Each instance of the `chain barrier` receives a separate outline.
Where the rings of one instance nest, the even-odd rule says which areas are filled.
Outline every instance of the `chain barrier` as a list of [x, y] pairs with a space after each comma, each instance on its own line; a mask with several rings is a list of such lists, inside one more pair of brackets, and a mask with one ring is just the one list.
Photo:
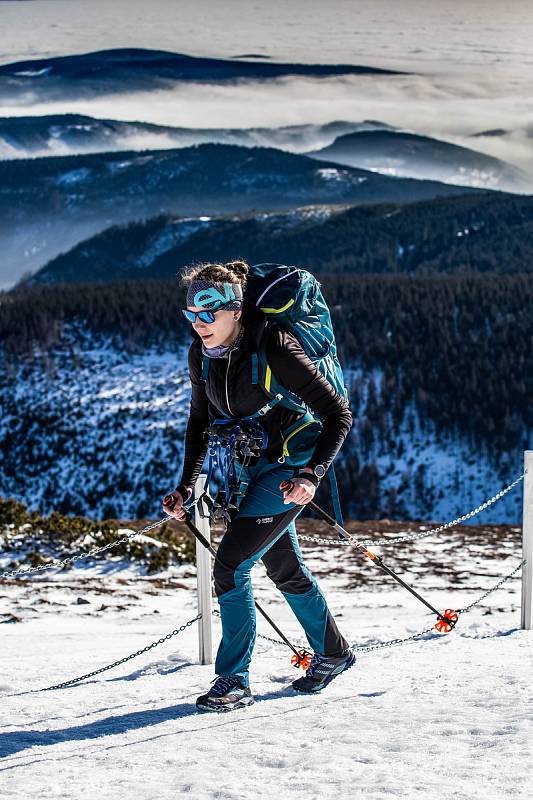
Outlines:
[[[401, 542], [415, 541], [440, 532], [476, 515], [508, 493], [520, 480], [523, 480], [527, 470], [525, 470], [520, 476], [490, 499], [473, 510], [459, 517], [436, 528], [414, 534], [396, 536], [393, 538], [364, 540], [357, 542], [364, 546], [389, 545]], [[297, 534], [299, 539], [305, 541], [337, 546], [349, 546], [355, 541], [353, 537], [346, 540], [337, 540], [330, 538], [317, 537], [300, 534]]]
[[[404, 638], [398, 638], [370, 645], [352, 645], [353, 649], [359, 652], [368, 652], [374, 650], [381, 649], [398, 645], [417, 640], [419, 638], [428, 634], [433, 634], [432, 639], [437, 638], [443, 638], [442, 634], [435, 633], [435, 626], [429, 628]], [[467, 613], [489, 595], [497, 590], [514, 576], [519, 569], [526, 564], [526, 560], [522, 560], [513, 571], [506, 576], [472, 603], [464, 608], [457, 609], [457, 613]], [[283, 647], [286, 646], [284, 642], [258, 633], [257, 636], [262, 639]], [[308, 643], [297, 643], [295, 647], [308, 647]], [[218, 611], [213, 611], [213, 614], [220, 616]]]
[[[99, 548], [93, 548], [88, 551], [63, 559], [54, 560], [47, 564], [25, 569], [6, 571], [0, 573], [0, 579], [15, 578], [46, 571], [71, 564], [88, 557], [92, 557], [113, 548], [174, 519], [169, 515], [137, 531], [132, 532]], [[524, 479], [527, 469], [520, 476], [490, 499], [473, 510], [452, 521], [430, 530], [404, 536], [395, 536], [395, 538], [364, 540], [358, 543], [365, 546], [395, 544], [401, 542], [413, 541], [424, 538], [456, 525], [463, 521], [476, 515], [508, 493], [519, 481]], [[341, 540], [297, 534], [300, 540], [305, 541], [337, 546], [349, 546], [355, 541], [354, 536], [346, 540]], [[196, 501], [188, 506], [196, 505]]]
[[[76, 678], [51, 686], [39, 689], [34, 689], [8, 695], [4, 695], [1, 697], [12, 697], [64, 688], [109, 670], [130, 660], [142, 654], [163, 643], [186, 629], [203, 617], [200, 612], [197, 616], [165, 636], [145, 647], [131, 654], [108, 665]], [[407, 643], [416, 640], [425, 635], [433, 634], [431, 638], [443, 638], [436, 633], [433, 627], [401, 639], [398, 638], [370, 645], [352, 645], [353, 649], [358, 652], [368, 652]], [[514, 576], [519, 569], [526, 564], [526, 560], [522, 560], [513, 571], [503, 578], [494, 586], [488, 590], [472, 603], [462, 609], [458, 609], [457, 613], [467, 613], [489, 595], [497, 590]], [[279, 646], [286, 647], [284, 642], [257, 632], [259, 638]], [[220, 617], [220, 613], [217, 609], [212, 609], [212, 615]], [[307, 643], [296, 643], [296, 647], [307, 648]]]
[[128, 534], [101, 547], [92, 549], [88, 551], [60, 560], [54, 560], [47, 564], [31, 568], [8, 571], [0, 573], [0, 579], [10, 578], [14, 578], [61, 567], [74, 563], [79, 560], [99, 554], [131, 539], [157, 527], [168, 521], [172, 520], [173, 516], [168, 516], [141, 529]]
[[126, 662], [142, 654], [163, 643], [192, 625], [203, 616], [200, 612], [195, 618], [187, 622], [175, 630], [149, 645], [123, 658], [116, 661], [109, 665], [105, 666], [79, 677], [51, 686], [39, 689], [33, 689], [22, 692], [9, 695], [3, 695], [0, 697], [7, 697], [20, 696], [25, 694], [34, 693], [64, 688], [86, 679], [102, 673]]
[[[79, 560], [99, 554], [172, 520], [173, 516], [168, 516], [160, 520], [100, 547], [66, 558], [32, 568], [8, 571], [0, 573], [0, 578], [14, 578], [72, 564]], [[509, 492], [527, 474], [527, 468], [520, 476], [490, 499], [473, 510], [452, 521], [430, 530], [404, 536], [397, 536], [392, 539], [378, 539], [359, 541], [358, 544], [366, 546], [395, 544], [399, 542], [414, 541], [442, 531], [478, 514]], [[75, 684], [127, 662], [161, 644], [190, 627], [203, 616], [200, 612], [196, 617], [153, 643], [111, 664], [76, 678], [45, 688], [28, 690], [2, 697], [10, 697], [64, 688]], [[432, 633], [432, 638], [440, 638], [435, 632], [435, 628], [431, 627], [407, 637], [369, 645], [353, 645], [353, 649], [358, 652], [367, 652], [407, 643]], [[482, 602], [485, 598], [497, 590], [508, 581], [526, 564], [526, 560], [522, 560], [511, 573], [503, 578], [494, 586], [485, 592], [477, 599], [463, 609], [457, 609], [457, 613], [467, 613]], [[297, 535], [300, 540], [338, 546], [349, 546], [358, 540], [351, 536], [346, 540], [336, 540], [304, 535]], [[287, 647], [283, 641], [258, 633], [258, 637], [275, 645]], [[296, 647], [307, 647], [306, 643], [299, 643]], [[220, 612], [215, 609], [213, 615], [220, 617]]]
[[510, 574], [502, 579], [492, 588], [488, 590], [476, 600], [469, 605], [462, 609], [458, 609], [458, 612], [463, 613], [467, 613], [473, 608], [483, 601], [483, 599], [498, 589], [504, 584], [511, 578], [512, 578], [517, 571], [527, 563], [527, 559], [523, 559], [518, 565]]

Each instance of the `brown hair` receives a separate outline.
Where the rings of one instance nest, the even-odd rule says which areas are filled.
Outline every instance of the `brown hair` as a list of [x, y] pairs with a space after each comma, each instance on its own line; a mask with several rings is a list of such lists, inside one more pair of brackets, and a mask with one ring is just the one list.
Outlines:
[[244, 292], [246, 285], [249, 266], [247, 262], [242, 260], [223, 263], [208, 263], [194, 264], [183, 269], [181, 273], [181, 285], [187, 287], [192, 281], [201, 279], [219, 282], [224, 282], [241, 283]]

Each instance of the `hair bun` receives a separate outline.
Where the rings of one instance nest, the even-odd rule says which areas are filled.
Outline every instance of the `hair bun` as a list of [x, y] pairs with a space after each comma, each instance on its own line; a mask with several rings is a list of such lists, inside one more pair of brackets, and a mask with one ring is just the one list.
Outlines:
[[183, 286], [188, 286], [191, 281], [204, 279], [209, 281], [222, 282], [241, 283], [244, 289], [246, 285], [247, 277], [250, 268], [247, 262], [243, 260], [237, 260], [224, 263], [206, 263], [194, 264], [185, 268], [181, 274], [181, 282]]
[[238, 277], [246, 279], [249, 271], [249, 265], [244, 261], [234, 261], [225, 263], [224, 266], [232, 272]]

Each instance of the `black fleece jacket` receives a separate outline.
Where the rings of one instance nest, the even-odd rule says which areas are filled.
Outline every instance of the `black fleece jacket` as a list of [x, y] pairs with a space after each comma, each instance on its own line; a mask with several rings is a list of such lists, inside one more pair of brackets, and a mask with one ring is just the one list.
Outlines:
[[[192, 391], [189, 416], [185, 436], [185, 454], [179, 488], [192, 487], [201, 471], [207, 450], [208, 437], [204, 432], [212, 420], [224, 416], [245, 417], [259, 410], [269, 399], [261, 387], [251, 383], [251, 354], [257, 351], [267, 323], [265, 315], [245, 303], [242, 318], [244, 333], [238, 345], [224, 358], [211, 358], [207, 381], [201, 381], [202, 341], [198, 334], [191, 328], [194, 339], [188, 351], [188, 365]], [[348, 435], [352, 424], [352, 417], [348, 403], [323, 376], [307, 355], [294, 334], [273, 324], [266, 338], [265, 347], [268, 364], [279, 382], [300, 397], [321, 420], [323, 427], [307, 466], [313, 467], [319, 463], [328, 468]], [[259, 420], [268, 432], [268, 446], [263, 453], [271, 463], [282, 454], [282, 430], [297, 420], [300, 414], [278, 404]]]

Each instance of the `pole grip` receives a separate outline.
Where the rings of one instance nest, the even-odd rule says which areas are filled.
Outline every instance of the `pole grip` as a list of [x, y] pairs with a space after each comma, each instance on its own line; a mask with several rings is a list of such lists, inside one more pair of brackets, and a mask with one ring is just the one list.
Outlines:
[[163, 505], [167, 507], [170, 511], [173, 511], [177, 500], [172, 494], [167, 494], [163, 499]]

